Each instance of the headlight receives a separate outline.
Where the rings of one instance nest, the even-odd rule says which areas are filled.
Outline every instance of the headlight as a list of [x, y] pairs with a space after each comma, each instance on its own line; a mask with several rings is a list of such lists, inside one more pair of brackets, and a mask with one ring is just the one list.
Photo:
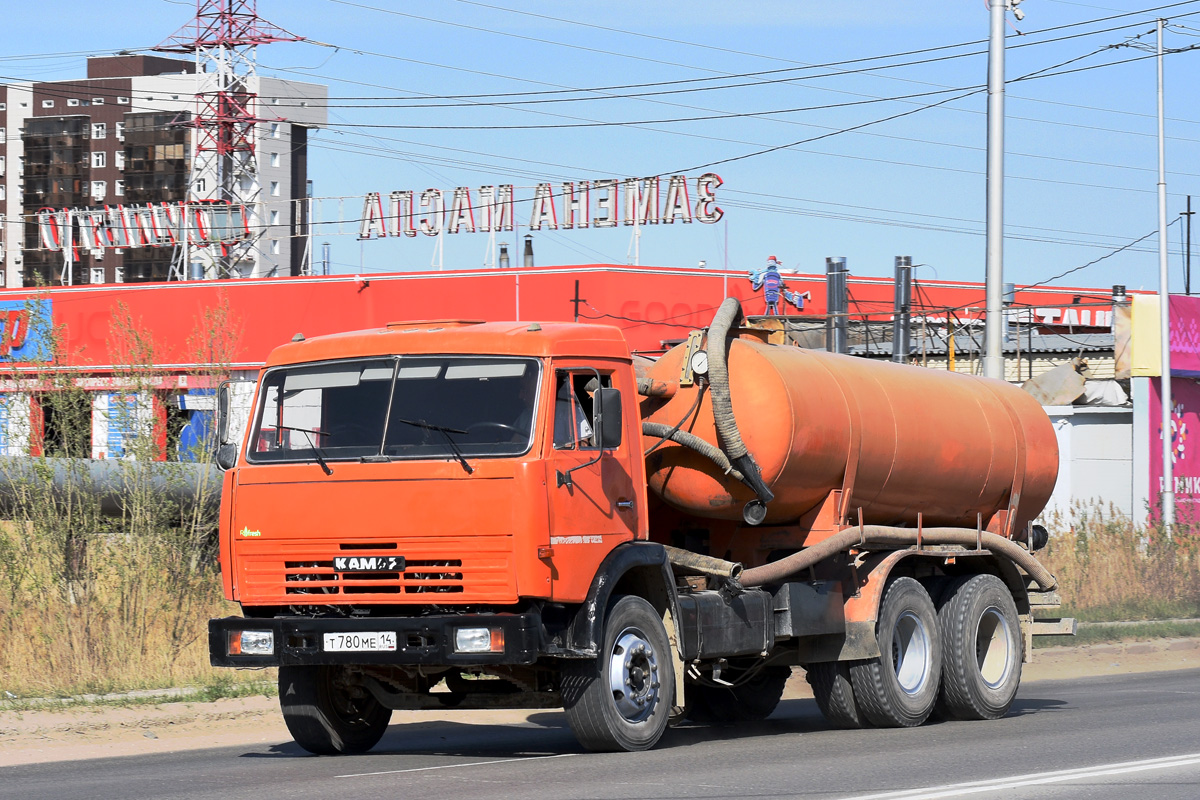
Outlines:
[[234, 631], [229, 634], [227, 651], [229, 655], [268, 656], [274, 654], [273, 631], [259, 631], [247, 630], [245, 631]]
[[504, 652], [503, 628], [481, 628], [456, 628], [455, 633], [455, 651], [459, 653], [475, 653]]

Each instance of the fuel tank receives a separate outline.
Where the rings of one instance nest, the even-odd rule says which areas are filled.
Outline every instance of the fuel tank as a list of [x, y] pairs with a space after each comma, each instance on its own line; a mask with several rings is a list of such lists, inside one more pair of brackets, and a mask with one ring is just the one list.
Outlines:
[[[1039, 404], [1023, 390], [997, 380], [766, 343], [744, 335], [729, 342], [728, 369], [733, 412], [741, 436], [775, 498], [768, 505], [765, 524], [793, 523], [813, 511], [837, 489], [850, 493], [844, 506], [856, 522], [859, 507], [867, 524], [915, 525], [921, 513], [923, 525], [976, 527], [979, 514], [986, 528], [998, 512], [1012, 508], [1006, 529], [1019, 531], [1043, 509], [1054, 488], [1058, 467], [1058, 448], [1052, 424]], [[696, 451], [666, 441], [646, 458], [650, 489], [672, 507], [698, 517], [740, 521], [743, 508], [756, 494]], [[643, 419], [681, 428], [711, 443], [718, 444], [710, 392], [705, 392], [694, 412], [699, 384], [680, 388], [670, 399], [646, 398], [642, 404]], [[686, 353], [683, 344], [670, 351], [647, 370], [651, 379], [678, 382]]]

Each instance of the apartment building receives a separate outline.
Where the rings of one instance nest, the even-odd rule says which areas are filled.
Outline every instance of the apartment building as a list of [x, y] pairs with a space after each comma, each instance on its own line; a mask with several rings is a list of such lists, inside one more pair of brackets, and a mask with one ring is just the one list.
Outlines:
[[197, 95], [216, 91], [216, 75], [196, 73], [193, 61], [145, 55], [88, 58], [86, 79], [0, 85], [0, 287], [163, 281], [174, 272], [187, 278], [261, 277], [307, 274], [310, 257], [306, 250], [307, 143], [309, 131], [326, 122], [326, 86], [254, 76], [246, 90], [259, 98], [251, 110], [259, 119], [249, 140], [255, 151], [254, 166], [235, 187], [237, 202], [244, 203], [251, 247], [239, 248], [235, 259], [217, 259], [215, 249], [192, 248], [180, 254], [177, 246], [91, 247], [75, 232], [79, 244], [70, 252], [44, 247], [35, 216], [45, 209], [97, 209], [220, 199], [221, 193], [215, 159], [196, 156], [205, 139], [196, 129]]

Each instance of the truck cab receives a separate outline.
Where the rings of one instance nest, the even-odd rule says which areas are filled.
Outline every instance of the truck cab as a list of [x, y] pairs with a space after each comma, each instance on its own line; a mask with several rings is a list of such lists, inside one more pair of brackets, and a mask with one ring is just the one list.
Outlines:
[[[574, 612], [592, 593], [603, 562], [619, 546], [647, 539], [647, 502], [633, 367], [625, 340], [616, 328], [590, 325], [444, 322], [390, 324], [386, 329], [294, 341], [275, 350], [260, 376], [244, 440], [225, 476], [219, 536], [225, 596], [241, 604], [244, 617], [212, 621], [210, 647], [214, 665], [281, 667], [281, 692], [354, 695], [364, 707], [433, 707], [465, 700], [429, 692], [443, 672], [491, 677], [466, 688], [509, 692], [519, 684], [536, 704], [557, 704], [556, 671], [532, 667], [542, 658], [587, 655], [568, 635]], [[308, 734], [298, 721], [300, 743], [320, 751], [348, 732]]]

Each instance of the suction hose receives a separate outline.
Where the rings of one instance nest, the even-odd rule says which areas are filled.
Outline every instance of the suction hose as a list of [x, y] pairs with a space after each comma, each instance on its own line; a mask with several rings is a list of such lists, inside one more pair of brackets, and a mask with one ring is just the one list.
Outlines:
[[666, 438], [679, 444], [692, 449], [711, 460], [726, 474], [740, 481], [744, 480], [742, 473], [733, 467], [727, 456], [719, 448], [688, 432], [674, 429], [670, 426], [662, 423], [648, 422], [642, 422], [642, 430], [645, 435], [656, 437], [660, 439]]
[[[917, 543], [917, 529], [874, 525], [865, 525], [862, 529], [855, 527], [844, 530], [813, 546], [774, 562], [745, 570], [739, 579], [742, 586], [751, 587], [780, 582], [836, 554], [859, 544], [909, 546]], [[964, 528], [938, 527], [924, 529], [921, 533], [921, 543], [935, 545], [955, 545], [974, 548], [978, 542], [984, 549], [1013, 561], [1032, 577], [1043, 591], [1052, 591], [1057, 587], [1056, 579], [1033, 555], [1012, 541], [998, 535]]]
[[754, 491], [758, 499], [749, 503], [744, 511], [745, 522], [754, 525], [761, 523], [766, 516], [766, 505], [775, 497], [763, 481], [759, 470], [742, 439], [735, 420], [730, 391], [727, 358], [730, 331], [743, 317], [740, 302], [735, 298], [726, 298], [718, 309], [709, 328], [706, 350], [709, 370], [708, 377], [712, 394], [712, 406], [721, 447], [731, 463], [743, 474], [745, 483]]
[[709, 575], [730, 579], [737, 579], [742, 574], [743, 568], [741, 564], [698, 554], [682, 549], [669, 546], [665, 546], [666, 553], [671, 564], [676, 567], [682, 572], [690, 574]]

